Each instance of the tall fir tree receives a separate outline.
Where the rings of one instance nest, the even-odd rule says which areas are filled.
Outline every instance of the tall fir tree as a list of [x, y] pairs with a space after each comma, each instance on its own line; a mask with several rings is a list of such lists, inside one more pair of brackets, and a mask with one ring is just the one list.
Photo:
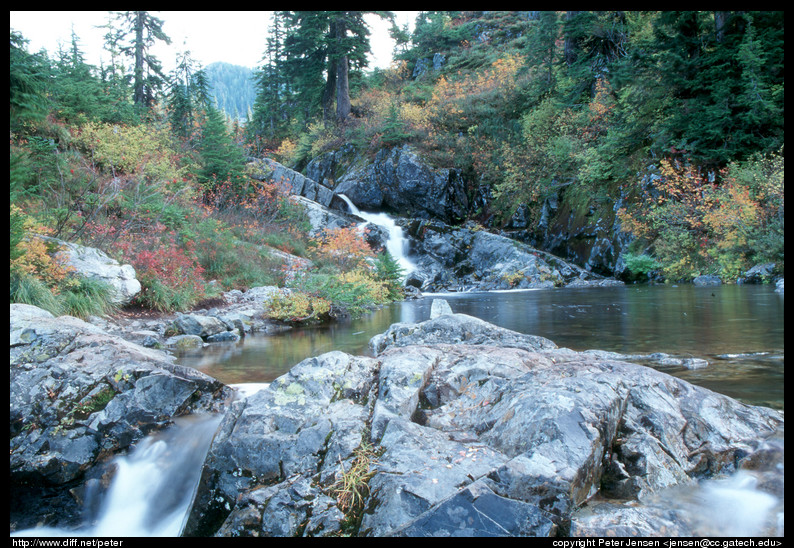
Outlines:
[[[295, 89], [299, 91], [303, 104], [307, 110], [307, 119], [311, 119], [317, 108], [321, 109], [325, 121], [335, 120], [342, 124], [350, 114], [349, 70], [362, 70], [367, 64], [367, 54], [370, 50], [369, 30], [363, 17], [366, 11], [336, 11], [314, 12], [288, 12], [286, 17], [290, 25], [285, 41], [285, 51], [288, 59], [286, 68]], [[391, 12], [371, 12], [388, 19], [393, 19]]]
[[284, 12], [273, 12], [261, 67], [255, 73], [254, 78], [257, 91], [250, 121], [246, 125], [247, 140], [251, 143], [255, 154], [259, 154], [266, 148], [272, 147], [286, 135], [290, 120], [293, 116], [294, 103], [290, 83], [285, 70], [285, 61], [284, 44], [286, 23]]
[[45, 94], [45, 87], [49, 71], [48, 60], [40, 55], [27, 53], [27, 41], [20, 33], [10, 30], [10, 121], [12, 131], [19, 128], [26, 123], [37, 121], [43, 119], [47, 110], [47, 102]]
[[166, 80], [159, 60], [151, 53], [151, 49], [157, 39], [170, 45], [171, 41], [162, 29], [163, 21], [143, 11], [117, 13], [117, 19], [122, 26], [117, 31], [118, 35], [116, 41], [119, 45], [121, 53], [131, 58], [133, 62], [133, 101], [136, 106], [149, 108], [154, 103], [156, 95], [162, 88]]
[[231, 184], [231, 190], [233, 197], [244, 191], [242, 187], [245, 181], [244, 170], [245, 159], [241, 149], [234, 142], [227, 129], [223, 114], [211, 104], [205, 104], [204, 109], [205, 118], [201, 131], [199, 146], [202, 162], [198, 178], [205, 191], [212, 192], [217, 190], [220, 185], [227, 182]]
[[170, 77], [170, 92], [168, 100], [169, 108], [169, 119], [174, 135], [186, 142], [190, 140], [192, 135], [195, 117], [194, 83], [195, 63], [191, 58], [189, 51], [185, 51], [178, 59], [177, 66]]

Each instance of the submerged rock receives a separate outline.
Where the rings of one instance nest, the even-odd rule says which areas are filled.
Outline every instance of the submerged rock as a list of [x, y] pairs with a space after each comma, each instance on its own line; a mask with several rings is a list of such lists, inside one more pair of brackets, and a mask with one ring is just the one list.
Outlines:
[[[782, 463], [782, 447], [768, 441], [784, 422], [782, 413], [766, 408], [749, 406], [655, 370], [608, 356], [559, 348], [545, 338], [516, 333], [461, 314], [442, 313], [420, 324], [397, 324], [370, 342], [376, 357], [356, 357], [336, 351], [303, 361], [256, 395], [232, 405], [207, 455], [195, 504], [187, 522], [188, 535], [256, 536], [260, 535], [323, 536], [343, 533], [365, 536], [635, 534], [687, 535], [693, 529], [674, 514], [635, 508], [642, 502], [670, 488], [733, 472], [745, 465], [770, 467], [768, 461]], [[343, 478], [349, 479], [356, 468], [358, 504], [347, 504], [339, 489]], [[782, 477], [771, 474], [765, 484], [774, 486]], [[594, 496], [610, 503], [596, 506]]]

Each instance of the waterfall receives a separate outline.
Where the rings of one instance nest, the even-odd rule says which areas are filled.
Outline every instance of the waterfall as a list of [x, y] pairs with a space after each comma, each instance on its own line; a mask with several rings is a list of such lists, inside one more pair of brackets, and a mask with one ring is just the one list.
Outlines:
[[405, 252], [406, 242], [402, 230], [391, 217], [384, 213], [370, 213], [359, 210], [351, 201], [348, 197], [342, 194], [337, 195], [346, 202], [351, 213], [364, 219], [368, 222], [379, 226], [387, 230], [389, 237], [386, 243], [386, 248], [390, 254], [398, 263], [402, 267], [404, 277], [412, 271], [416, 269], [416, 265], [406, 257]]
[[85, 525], [76, 531], [47, 527], [30, 529], [16, 533], [12, 536], [97, 536], [176, 537], [180, 535], [199, 480], [202, 464], [221, 419], [220, 415], [207, 416], [190, 416], [177, 419], [174, 425], [163, 431], [144, 438], [128, 455], [116, 457], [114, 461], [116, 469], [108, 489], [102, 493], [89, 493], [86, 498], [99, 497], [98, 513], [87, 517]]

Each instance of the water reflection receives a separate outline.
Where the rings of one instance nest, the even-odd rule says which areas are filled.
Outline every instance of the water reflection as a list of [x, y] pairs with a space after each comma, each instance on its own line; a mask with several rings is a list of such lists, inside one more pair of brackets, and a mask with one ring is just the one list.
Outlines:
[[[455, 312], [465, 313], [512, 330], [548, 337], [558, 345], [576, 350], [599, 349], [625, 353], [649, 353], [658, 352], [704, 359], [710, 364], [705, 369], [689, 370], [682, 367], [659, 367], [663, 371], [750, 403], [783, 408], [783, 298], [769, 286], [740, 286], [698, 287], [688, 285], [679, 287], [649, 286], [452, 294], [444, 295]], [[185, 356], [179, 363], [197, 368], [227, 383], [269, 382], [303, 359], [332, 350], [339, 350], [358, 355], [369, 355], [368, 342], [371, 337], [384, 331], [393, 323], [425, 321], [429, 316], [433, 295], [423, 299], [398, 303], [374, 312], [359, 320], [324, 328], [296, 329], [273, 336], [248, 336], [243, 343], [208, 348], [201, 357]]]

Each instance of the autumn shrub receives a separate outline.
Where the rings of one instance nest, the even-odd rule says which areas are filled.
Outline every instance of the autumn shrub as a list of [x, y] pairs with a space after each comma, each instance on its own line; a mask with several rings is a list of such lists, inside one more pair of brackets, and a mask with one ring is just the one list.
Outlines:
[[49, 311], [56, 316], [62, 314], [62, 306], [57, 296], [60, 289], [60, 284], [66, 280], [70, 270], [52, 255], [52, 249], [47, 247], [45, 241], [35, 235], [35, 232], [46, 232], [45, 228], [38, 224], [15, 205], [11, 205], [10, 210], [10, 302], [29, 304]]
[[308, 161], [322, 153], [342, 145], [344, 139], [334, 126], [320, 122], [310, 124], [306, 132], [302, 133], [288, 160], [288, 165], [300, 170]]
[[[625, 229], [652, 245], [655, 256], [662, 265], [662, 272], [670, 280], [690, 279], [701, 274], [716, 274], [726, 282], [733, 281], [755, 261], [782, 258], [782, 242], [783, 180], [781, 150], [779, 158], [754, 160], [743, 166], [734, 165], [718, 173], [705, 174], [692, 165], [664, 160], [660, 161], [660, 175], [652, 187], [643, 189], [641, 201], [630, 208], [623, 208], [618, 215]], [[767, 161], [769, 170], [760, 182], [758, 174], [748, 177], [748, 172], [764, 172], [758, 165]], [[779, 159], [778, 168], [773, 167]]]
[[74, 130], [73, 142], [97, 167], [114, 176], [125, 174], [136, 174], [144, 177], [147, 182], [184, 186], [189, 170], [187, 166], [181, 166], [171, 151], [170, 137], [166, 127], [159, 127], [153, 124], [130, 125], [90, 122]]
[[292, 290], [287, 293], [276, 293], [264, 303], [265, 315], [270, 318], [288, 322], [305, 322], [324, 318], [330, 310], [331, 304], [328, 300], [307, 293], [299, 290]]
[[164, 226], [160, 225], [150, 234], [119, 242], [118, 247], [124, 257], [136, 270], [137, 276], [142, 286], [142, 290], [135, 298], [136, 302], [146, 307], [162, 311], [179, 311], [188, 309], [207, 296], [207, 287], [203, 276], [204, 269], [197, 260], [194, 246], [192, 242], [177, 243], [174, 233], [170, 231], [166, 232]]
[[374, 258], [374, 254], [357, 227], [347, 227], [323, 230], [316, 242], [315, 254], [318, 259], [329, 262], [341, 270], [346, 271], [364, 265], [368, 259]]
[[69, 275], [75, 270], [63, 262], [56, 254], [59, 249], [57, 245], [41, 237], [48, 235], [51, 231], [27, 215], [15, 205], [10, 205], [11, 228], [10, 233], [11, 255], [10, 272], [35, 277], [52, 290], [56, 292], [69, 283]]
[[321, 300], [332, 303], [339, 310], [344, 311], [354, 317], [358, 317], [375, 305], [389, 303], [389, 293], [387, 288], [375, 279], [370, 270], [363, 268], [359, 268], [345, 272], [339, 272], [328, 269], [304, 273], [297, 276], [295, 286], [305, 293]]
[[50, 231], [36, 222], [12, 204], [10, 212], [11, 223], [10, 238], [10, 302], [30, 304], [45, 309], [56, 315], [67, 314], [86, 319], [89, 315], [104, 315], [115, 310], [112, 288], [105, 283], [76, 275], [74, 268], [65, 264], [62, 255], [57, 254], [62, 248], [41, 237]]

